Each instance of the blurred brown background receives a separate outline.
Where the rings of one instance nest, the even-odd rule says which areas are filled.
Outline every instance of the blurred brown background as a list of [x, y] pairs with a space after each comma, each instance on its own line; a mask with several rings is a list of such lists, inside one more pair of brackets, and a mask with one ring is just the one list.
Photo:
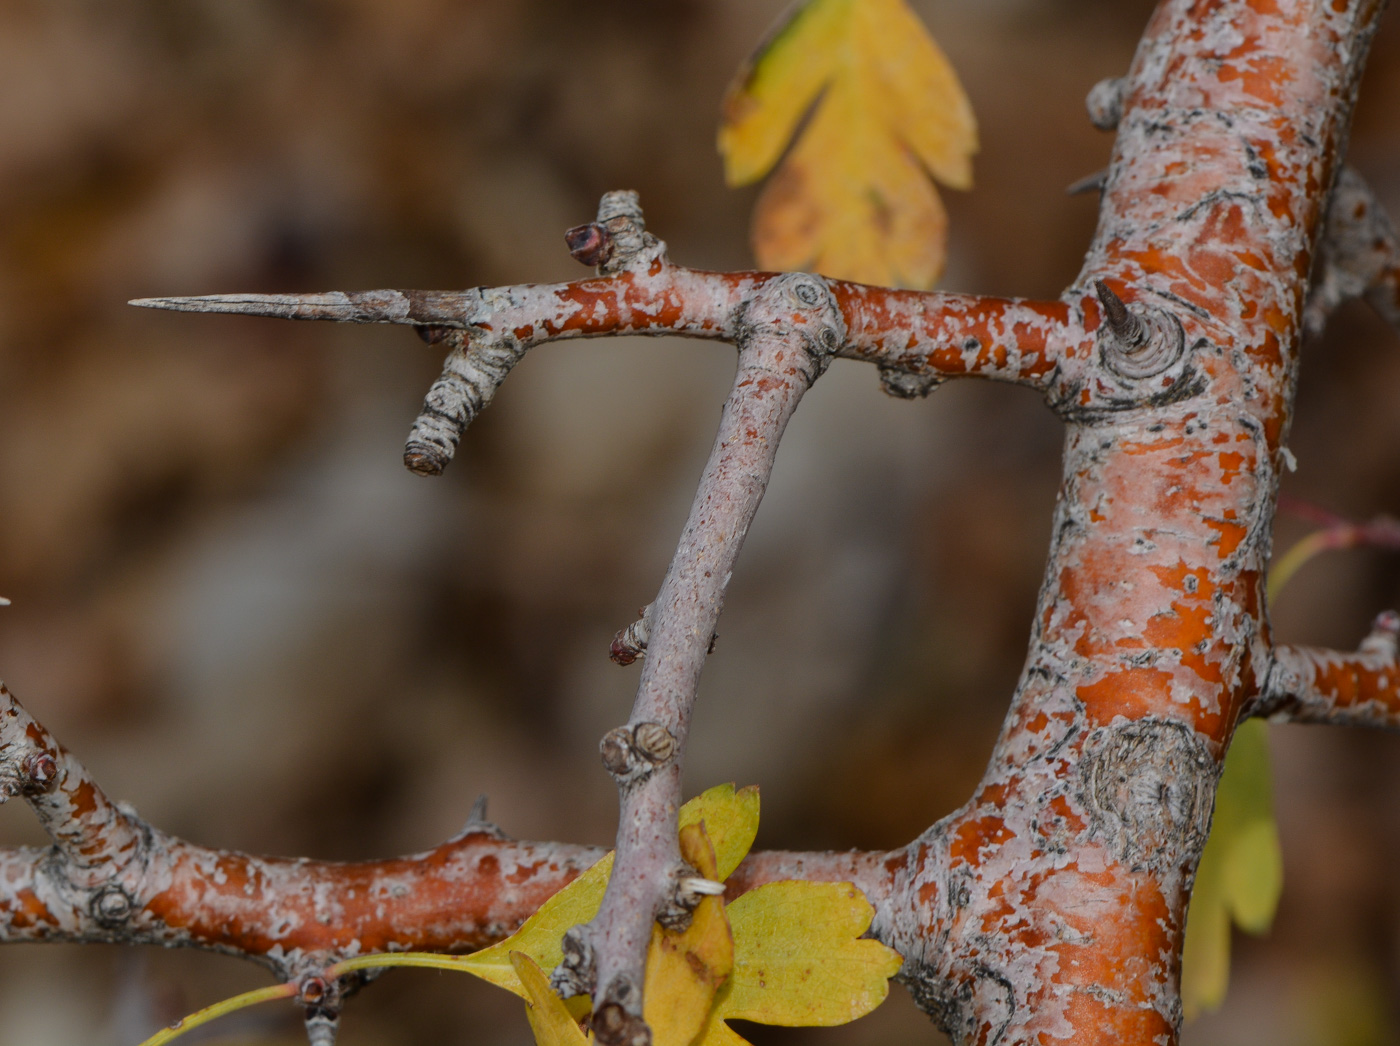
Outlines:
[[[399, 465], [401, 445], [439, 361], [407, 331], [145, 313], [122, 304], [136, 295], [493, 284], [578, 277], [560, 232], [591, 217], [602, 190], [632, 186], [678, 262], [744, 268], [750, 193], [725, 190], [712, 144], [721, 89], [785, 0], [0, 0], [0, 594], [0, 671], [22, 701], [88, 763], [108, 789], [161, 827], [210, 845], [335, 858], [382, 856], [429, 847], [455, 831], [480, 792], [505, 830], [520, 837], [608, 842], [616, 796], [596, 757], [596, 738], [626, 716], [637, 674], [607, 661], [608, 640], [655, 591], [684, 516], [732, 370], [731, 351], [715, 344], [633, 339], [544, 347], [518, 368], [443, 480], [423, 481]], [[870, 369], [838, 363], [798, 412], [733, 586], [687, 761], [691, 791], [728, 779], [763, 786], [762, 846], [894, 847], [964, 801], [978, 776], [1019, 671], [1057, 488], [1060, 426], [1031, 393], [956, 383], [919, 404], [886, 399]], [[1285, 901], [1271, 938], [1241, 942], [1226, 1010], [1187, 1029], [1187, 1046], [1391, 1043], [1400, 1027], [1399, 739], [1276, 727], [1276, 782], [1286, 859]], [[1053, 297], [1075, 274], [1096, 217], [1093, 197], [1065, 198], [1064, 186], [1104, 164], [1111, 144], [1082, 115], [1087, 87], [1125, 69], [1151, 5], [1141, 0], [917, 0], [972, 95], [984, 136], [974, 192], [952, 197], [951, 289]], [[266, 981], [258, 969], [224, 957], [103, 947], [0, 948], [0, 1042], [15, 1046], [128, 1046], [181, 1012]], [[1306, 358], [1290, 492], [1356, 518], [1400, 509], [1400, 343], [1362, 308], [1346, 308]], [[529, 1042], [516, 1000], [455, 975], [393, 971], [348, 1008], [344, 1046]], [[1377, 610], [1400, 603], [1400, 557], [1357, 551], [1311, 564], [1277, 607], [1279, 636], [1352, 648]], [[1400, 30], [1393, 17], [1377, 42], [1352, 158], [1400, 211]], [[847, 1030], [754, 1033], [760, 1043], [858, 1046], [942, 1041], [898, 988], [888, 1006]], [[291, 1007], [252, 1012], [189, 1042], [295, 1043], [301, 1035]], [[27, 809], [0, 810], [4, 842], [42, 842]], [[1305, 531], [1283, 522], [1280, 549]]]

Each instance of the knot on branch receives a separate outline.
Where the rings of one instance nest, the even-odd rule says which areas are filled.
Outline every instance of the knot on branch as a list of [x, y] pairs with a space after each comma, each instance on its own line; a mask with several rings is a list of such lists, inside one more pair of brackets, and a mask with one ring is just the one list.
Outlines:
[[57, 784], [59, 773], [58, 764], [53, 754], [42, 749], [14, 746], [9, 751], [5, 751], [3, 761], [0, 761], [0, 804], [16, 796], [36, 796], [51, 792]]
[[[648, 604], [638, 610], [639, 618], [616, 633], [610, 645], [609, 656], [612, 661], [621, 666], [629, 666], [645, 655], [649, 643], [652, 624], [653, 604]], [[713, 653], [719, 637], [717, 633], [712, 632], [706, 654]]]
[[1088, 740], [1082, 765], [1082, 799], [1091, 814], [1095, 833], [1104, 839], [1118, 861], [1135, 870], [1146, 868], [1159, 875], [1196, 857], [1206, 841], [1219, 767], [1207, 744], [1184, 722], [1150, 717], [1094, 732]]
[[335, 1046], [339, 1025], [339, 1019], [347, 988], [339, 979], [327, 978], [317, 974], [309, 974], [301, 980], [296, 1000], [305, 1010], [304, 1020], [309, 1046]]
[[1184, 328], [1176, 315], [1161, 309], [1127, 305], [1103, 279], [1093, 283], [1102, 322], [1098, 325], [1096, 363], [1082, 376], [1065, 383], [1049, 398], [1052, 408], [1069, 421], [1091, 424], [1117, 411], [1162, 406], [1184, 400], [1205, 391], [1207, 376], [1194, 365], [1194, 358], [1207, 343], [1203, 338], [1188, 348]]
[[1400, 651], [1400, 614], [1393, 610], [1388, 610], [1379, 614], [1374, 620], [1371, 631], [1358, 647], [1360, 653], [1394, 659]]
[[1161, 375], [1183, 358], [1185, 335], [1180, 323], [1174, 316], [1161, 310], [1132, 310], [1103, 280], [1095, 280], [1095, 288], [1104, 312], [1104, 322], [1100, 339], [1102, 359], [1106, 367], [1119, 377], [1134, 382]]
[[803, 273], [787, 273], [772, 278], [741, 306], [736, 320], [737, 342], [741, 350], [760, 335], [799, 338], [806, 357], [806, 361], [796, 361], [809, 384], [823, 373], [834, 355], [845, 343], [847, 332], [844, 316], [825, 279], [818, 275]]
[[678, 743], [674, 735], [663, 724], [652, 722], [641, 722], [632, 727], [622, 726], [609, 731], [600, 741], [600, 756], [605, 767], [620, 784], [634, 783], [647, 777], [659, 767], [674, 758], [678, 749]]
[[1095, 84], [1088, 93], [1085, 104], [1091, 123], [1098, 129], [1104, 131], [1112, 131], [1116, 129], [1121, 120], [1127, 81], [1126, 77], [1105, 78]]
[[943, 384], [945, 378], [937, 373], [929, 372], [915, 372], [896, 366], [882, 365], [877, 369], [882, 390], [887, 394], [902, 399], [914, 399], [926, 397]]
[[642, 1017], [642, 992], [632, 977], [620, 973], [609, 984], [600, 995], [594, 1010], [592, 1027], [597, 1041], [608, 1046], [650, 1046], [652, 1039], [651, 1030]]
[[89, 911], [99, 925], [107, 929], [117, 929], [125, 925], [136, 907], [135, 901], [120, 884], [109, 884], [94, 892], [89, 902]]
[[597, 217], [594, 222], [572, 228], [565, 233], [566, 242], [572, 256], [583, 264], [593, 266], [603, 275], [611, 275], [626, 270], [650, 270], [654, 262], [665, 262], [665, 244], [646, 231], [638, 193], [632, 190], [606, 192], [601, 199]]
[[689, 927], [695, 910], [705, 896], [722, 896], [725, 891], [724, 883], [702, 877], [696, 869], [681, 861], [670, 872], [671, 891], [657, 911], [656, 920], [664, 929], [679, 933]]

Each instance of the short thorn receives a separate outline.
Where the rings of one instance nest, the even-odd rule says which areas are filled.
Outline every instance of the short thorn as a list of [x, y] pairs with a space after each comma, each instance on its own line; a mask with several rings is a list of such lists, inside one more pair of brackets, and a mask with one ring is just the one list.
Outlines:
[[8, 606], [12, 605], [11, 600], [4, 597], [0, 597], [0, 606]]
[[1102, 280], [1095, 280], [1095, 288], [1105, 314], [1105, 321], [1114, 337], [1125, 346], [1130, 348], [1139, 345], [1147, 336], [1147, 331], [1141, 320], [1131, 312], [1118, 295]]
[[468, 818], [468, 824], [479, 824], [487, 822], [487, 805], [488, 799], [487, 795], [483, 793], [477, 797], [472, 806]]
[[1095, 192], [1101, 192], [1107, 183], [1109, 171], [1105, 168], [1077, 180], [1066, 188], [1066, 195], [1075, 196]]

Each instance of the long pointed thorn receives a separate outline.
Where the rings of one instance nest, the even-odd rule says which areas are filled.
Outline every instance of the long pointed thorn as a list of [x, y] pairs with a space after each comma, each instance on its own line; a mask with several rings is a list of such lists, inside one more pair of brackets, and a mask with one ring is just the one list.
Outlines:
[[1097, 295], [1104, 309], [1105, 321], [1114, 337], [1127, 347], [1137, 346], [1146, 336], [1146, 331], [1142, 322], [1103, 280], [1095, 280], [1095, 287]]
[[134, 299], [127, 304], [139, 307], [184, 312], [235, 314], [303, 320], [325, 320], [334, 322], [403, 324], [407, 325], [464, 328], [470, 326], [469, 317], [479, 297], [470, 291], [419, 291], [376, 290], [361, 292], [336, 292], [301, 294], [228, 294], [185, 297], [161, 297]]

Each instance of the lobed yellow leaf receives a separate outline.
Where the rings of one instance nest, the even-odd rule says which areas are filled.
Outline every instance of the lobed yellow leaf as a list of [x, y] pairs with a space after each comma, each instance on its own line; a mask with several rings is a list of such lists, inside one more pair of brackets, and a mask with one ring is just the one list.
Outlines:
[[850, 9], [856, 0], [818, 0], [793, 6], [740, 69], [724, 97], [717, 145], [724, 161], [726, 182], [733, 187], [755, 182], [769, 172], [786, 147], [803, 115], [835, 72], [848, 32]]
[[971, 156], [977, 149], [975, 118], [950, 63], [903, 0], [807, 0], [770, 36], [742, 71], [726, 95], [718, 141], [730, 184], [746, 184], [769, 172], [809, 108], [813, 115], [759, 199], [753, 222], [753, 246], [760, 266], [777, 269], [812, 269], [832, 276], [885, 284], [930, 287], [941, 274], [945, 262], [946, 216], [930, 177], [964, 190], [971, 185]]
[[734, 938], [735, 956], [733, 974], [718, 996], [713, 1011], [696, 1046], [734, 1046], [745, 1041], [723, 1023], [730, 1018], [787, 1026], [828, 1026], [849, 1022], [873, 1010], [888, 994], [888, 980], [903, 964], [900, 955], [877, 941], [862, 938], [873, 916], [873, 908], [856, 887], [849, 883], [778, 882], [762, 886], [736, 899], [728, 908]]

